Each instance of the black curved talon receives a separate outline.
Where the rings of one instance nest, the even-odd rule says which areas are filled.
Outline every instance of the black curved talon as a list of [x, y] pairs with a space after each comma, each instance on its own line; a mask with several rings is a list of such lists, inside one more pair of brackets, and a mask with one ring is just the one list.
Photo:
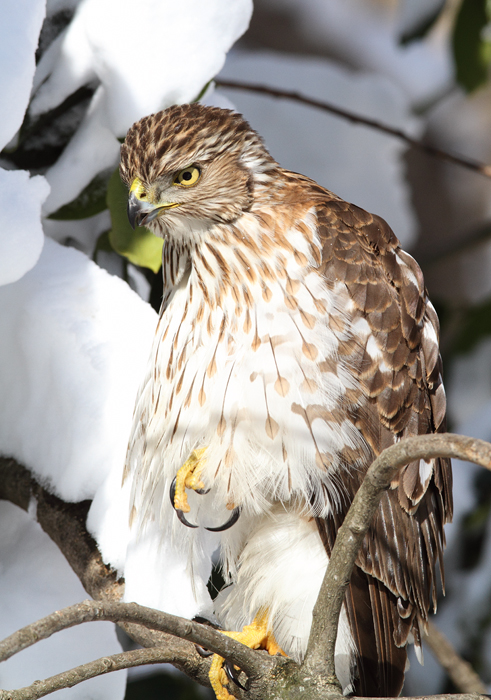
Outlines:
[[[210, 627], [214, 629], [221, 629], [220, 626], [214, 623], [207, 618], [200, 616], [195, 616], [192, 621], [197, 622], [205, 626]], [[197, 652], [201, 657], [206, 658], [215, 654], [211, 651], [198, 644], [195, 644], [195, 648]]]
[[238, 520], [240, 516], [241, 512], [240, 506], [234, 509], [234, 510], [229, 520], [222, 525], [218, 527], [205, 527], [205, 529], [211, 532], [221, 532], [226, 530], [232, 527]]
[[202, 658], [206, 658], [214, 655], [214, 652], [208, 650], [197, 644], [195, 644], [195, 648], [197, 652]]
[[176, 483], [177, 477], [174, 477], [170, 487], [170, 492], [169, 492], [171, 503], [173, 507], [180, 522], [186, 526], [190, 528], [197, 528], [198, 525], [193, 524], [187, 520], [185, 516], [183, 511], [175, 507], [175, 501]]
[[[171, 503], [180, 522], [186, 526], [192, 528], [197, 528], [198, 526], [188, 521], [182, 510], [175, 507], [175, 500], [177, 476], [172, 481], [169, 492]], [[222, 532], [232, 527], [238, 520], [241, 512], [239, 507], [234, 509], [234, 510], [230, 518], [223, 525], [216, 527], [205, 527], [205, 529], [211, 532]], [[196, 489], [195, 492], [201, 495], [209, 494], [210, 489]]]
[[190, 528], [198, 528], [198, 525], [194, 524], [187, 520], [182, 510], [175, 508], [175, 511], [178, 518], [181, 523]]
[[223, 665], [226, 674], [229, 679], [233, 682], [241, 689], [245, 691], [247, 690], [241, 683], [238, 677], [238, 673], [233, 663], [226, 659]]
[[209, 493], [211, 489], [194, 489], [195, 493], [196, 493], [200, 495], [205, 495]]
[[172, 506], [175, 510], [175, 501], [176, 485], [177, 477], [174, 477], [170, 487], [169, 494]]

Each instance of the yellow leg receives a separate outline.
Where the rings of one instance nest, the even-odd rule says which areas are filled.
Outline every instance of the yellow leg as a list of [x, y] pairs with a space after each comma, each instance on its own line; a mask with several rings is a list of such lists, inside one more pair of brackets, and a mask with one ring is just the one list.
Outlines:
[[190, 508], [185, 490], [187, 488], [194, 490], [204, 489], [204, 485], [200, 478], [201, 473], [204, 466], [204, 462], [203, 458], [206, 448], [200, 448], [192, 452], [190, 456], [184, 464], [179, 470], [176, 477], [176, 483], [174, 501], [175, 508], [184, 512], [189, 512]]
[[[222, 633], [244, 644], [252, 649], [266, 649], [270, 655], [275, 655], [279, 653], [285, 655], [281, 648], [280, 648], [268, 626], [268, 615], [267, 611], [259, 611], [251, 625], [245, 626], [241, 632], [226, 631]], [[214, 654], [209, 674], [210, 682], [218, 700], [235, 700], [225, 687], [228, 683], [228, 679], [223, 668], [224, 659], [221, 656]]]

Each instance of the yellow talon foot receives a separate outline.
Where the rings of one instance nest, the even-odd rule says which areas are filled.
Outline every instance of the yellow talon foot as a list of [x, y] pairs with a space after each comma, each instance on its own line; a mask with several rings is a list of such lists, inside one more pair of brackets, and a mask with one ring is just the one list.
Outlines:
[[190, 508], [185, 490], [186, 488], [191, 489], [196, 491], [204, 488], [204, 484], [200, 478], [204, 465], [204, 460], [203, 458], [206, 448], [200, 448], [192, 452], [190, 456], [184, 464], [179, 470], [176, 477], [174, 504], [175, 509], [186, 513], [190, 511]]
[[[278, 645], [271, 631], [268, 626], [268, 612], [261, 612], [256, 615], [252, 624], [245, 626], [241, 632], [226, 631], [222, 633], [242, 643], [252, 649], [266, 649], [270, 655], [274, 655], [279, 654], [286, 655]], [[234, 700], [234, 696], [229, 693], [226, 687], [229, 681], [223, 668], [224, 659], [215, 653], [210, 669], [209, 676], [212, 687], [216, 695], [217, 700]]]

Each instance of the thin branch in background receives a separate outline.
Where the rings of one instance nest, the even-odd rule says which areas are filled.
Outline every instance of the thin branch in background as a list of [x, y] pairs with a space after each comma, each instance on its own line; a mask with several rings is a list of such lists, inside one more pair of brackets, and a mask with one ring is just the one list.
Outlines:
[[430, 620], [428, 623], [428, 634], [424, 639], [425, 643], [431, 650], [434, 656], [457, 688], [468, 693], [474, 692], [483, 695], [487, 693], [487, 688], [468, 662], [463, 659], [459, 655], [444, 634], [440, 632]]
[[353, 123], [362, 125], [379, 131], [403, 141], [413, 148], [440, 159], [460, 166], [491, 179], [491, 166], [461, 155], [454, 154], [414, 139], [403, 131], [399, 129], [375, 120], [336, 106], [330, 103], [307, 97], [295, 91], [282, 90], [263, 85], [246, 83], [219, 79], [214, 82], [217, 87], [235, 90], [248, 91], [273, 97], [293, 100], [328, 112]]

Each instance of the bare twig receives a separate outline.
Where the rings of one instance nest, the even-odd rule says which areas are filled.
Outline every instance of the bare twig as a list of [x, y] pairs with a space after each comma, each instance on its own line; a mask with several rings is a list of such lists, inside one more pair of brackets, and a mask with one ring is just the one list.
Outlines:
[[342, 526], [338, 531], [336, 540], [313, 614], [313, 621], [304, 665], [313, 673], [327, 673], [329, 678], [335, 679], [334, 655], [339, 615], [354, 564], [363, 540], [377, 509], [382, 494], [390, 485], [392, 479], [399, 468], [415, 460], [442, 457], [456, 458], [472, 462], [491, 470], [491, 444], [484, 441], [463, 436], [446, 433], [441, 434], [410, 437], [384, 450], [370, 467], [353, 501]]
[[439, 631], [431, 621], [428, 624], [428, 634], [425, 638], [425, 642], [430, 649], [437, 660], [453, 682], [456, 687], [466, 693], [473, 693], [486, 694], [487, 690], [484, 684], [468, 662], [463, 659], [459, 655], [444, 634]]
[[295, 91], [282, 90], [263, 85], [246, 83], [219, 79], [215, 81], [215, 85], [222, 88], [248, 91], [267, 95], [273, 97], [290, 99], [325, 111], [357, 124], [366, 126], [395, 137], [403, 141], [413, 148], [445, 161], [461, 166], [486, 177], [491, 178], [491, 166], [461, 155], [454, 154], [414, 139], [400, 129], [336, 106], [330, 103], [307, 97]]
[[105, 602], [87, 600], [53, 613], [23, 628], [0, 642], [0, 661], [5, 660], [26, 648], [62, 630], [87, 622], [96, 621], [131, 622], [164, 632], [200, 645], [217, 653], [226, 658], [232, 658], [248, 676], [266, 672], [273, 662], [269, 657], [257, 654], [246, 646], [222, 634], [211, 627], [134, 603]]
[[14, 690], [0, 690], [0, 700], [36, 700], [58, 690], [71, 687], [96, 676], [132, 667], [144, 665], [170, 662], [174, 661], [173, 655], [169, 650], [158, 648], [149, 648], [130, 651], [100, 658], [94, 661], [84, 664], [43, 680], [37, 680], [30, 686]]

